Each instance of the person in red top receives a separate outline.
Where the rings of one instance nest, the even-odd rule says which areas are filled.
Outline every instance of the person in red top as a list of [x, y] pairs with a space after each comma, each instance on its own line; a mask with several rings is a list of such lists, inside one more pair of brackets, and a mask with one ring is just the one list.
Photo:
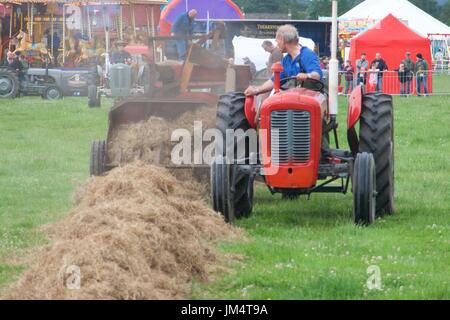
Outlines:
[[344, 70], [345, 75], [345, 79], [346, 83], [345, 90], [344, 94], [349, 94], [352, 92], [354, 85], [354, 69], [352, 65], [350, 60], [347, 60], [344, 65], [343, 72]]

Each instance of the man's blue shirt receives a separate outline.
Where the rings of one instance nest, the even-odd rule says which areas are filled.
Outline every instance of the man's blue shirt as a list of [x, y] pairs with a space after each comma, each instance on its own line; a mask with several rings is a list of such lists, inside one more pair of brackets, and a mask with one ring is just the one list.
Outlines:
[[176, 19], [171, 28], [171, 32], [178, 36], [185, 36], [192, 35], [193, 31], [193, 22], [191, 18], [189, 17], [188, 13], [181, 13]]
[[[290, 54], [285, 55], [282, 61], [283, 71], [280, 75], [280, 79], [295, 76], [300, 73], [307, 73], [316, 72], [320, 75], [320, 79], [323, 80], [323, 74], [321, 69], [319, 60], [316, 54], [312, 50], [307, 47], [301, 47], [300, 53], [293, 60]], [[272, 81], [274, 79], [272, 76]], [[284, 83], [282, 80], [282, 84]]]

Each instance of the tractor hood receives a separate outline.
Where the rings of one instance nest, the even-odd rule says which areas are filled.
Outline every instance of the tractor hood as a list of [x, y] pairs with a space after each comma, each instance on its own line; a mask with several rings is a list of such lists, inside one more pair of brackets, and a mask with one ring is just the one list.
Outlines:
[[326, 111], [326, 96], [322, 93], [302, 88], [296, 88], [273, 95], [262, 104], [260, 115], [260, 128], [267, 134], [260, 134], [261, 139], [263, 166], [266, 182], [271, 188], [300, 189], [307, 189], [313, 187], [316, 183], [320, 157], [322, 126], [323, 117]]

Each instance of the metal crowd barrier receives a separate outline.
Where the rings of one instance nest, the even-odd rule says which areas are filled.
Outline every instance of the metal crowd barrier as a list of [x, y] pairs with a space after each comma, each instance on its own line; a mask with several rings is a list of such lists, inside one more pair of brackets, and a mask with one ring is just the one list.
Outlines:
[[356, 86], [360, 84], [364, 85], [366, 92], [382, 92], [394, 95], [406, 96], [411, 95], [450, 95], [450, 73], [440, 72], [436, 72], [436, 70], [430, 70], [419, 72], [411, 72], [403, 73], [393, 70], [394, 71], [373, 72], [369, 71], [363, 72], [356, 72], [348, 73], [344, 71], [339, 72], [339, 89], [340, 94], [346, 95], [350, 94], [352, 89]]
[[450, 60], [434, 60], [432, 64], [432, 68], [431, 69], [436, 73], [445, 73], [450, 74]]

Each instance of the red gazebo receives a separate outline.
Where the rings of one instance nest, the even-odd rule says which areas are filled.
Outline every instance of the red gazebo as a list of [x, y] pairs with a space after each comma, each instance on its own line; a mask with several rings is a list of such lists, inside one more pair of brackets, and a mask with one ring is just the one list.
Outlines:
[[[370, 63], [375, 57], [375, 53], [380, 53], [391, 71], [398, 68], [401, 62], [405, 57], [405, 52], [411, 52], [411, 58], [415, 61], [416, 53], [421, 53], [431, 69], [431, 61], [430, 40], [416, 33], [406, 25], [391, 14], [390, 14], [370, 29], [364, 32], [352, 39], [349, 58], [352, 62], [353, 66], [355, 66], [362, 53], [365, 52]], [[385, 76], [383, 82], [383, 92], [394, 94], [399, 93], [400, 86], [397, 75], [393, 72], [388, 72]], [[430, 93], [432, 90], [432, 78], [430, 73], [428, 77], [428, 86]]]

